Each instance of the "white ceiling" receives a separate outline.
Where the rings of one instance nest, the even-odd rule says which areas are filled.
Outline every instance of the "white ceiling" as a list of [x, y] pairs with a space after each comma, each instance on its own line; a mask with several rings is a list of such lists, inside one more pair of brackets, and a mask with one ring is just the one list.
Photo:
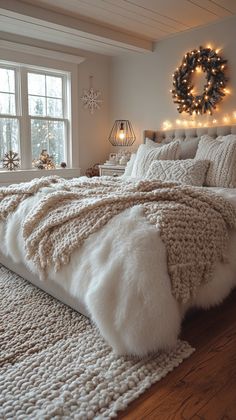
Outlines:
[[152, 49], [152, 43], [177, 33], [211, 23], [236, 14], [236, 0], [230, 0], [106, 0], [0, 0], [0, 23], [1, 31], [31, 36], [41, 39], [55, 42], [55, 37], [59, 43], [109, 54], [115, 54], [127, 49], [143, 51]]

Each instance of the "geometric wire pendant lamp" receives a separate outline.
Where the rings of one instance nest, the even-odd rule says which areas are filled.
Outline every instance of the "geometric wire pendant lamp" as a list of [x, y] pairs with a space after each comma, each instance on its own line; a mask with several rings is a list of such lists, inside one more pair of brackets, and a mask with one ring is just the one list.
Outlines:
[[113, 126], [108, 139], [113, 146], [131, 146], [134, 142], [136, 138], [136, 137], [131, 124], [129, 120], [116, 120]]

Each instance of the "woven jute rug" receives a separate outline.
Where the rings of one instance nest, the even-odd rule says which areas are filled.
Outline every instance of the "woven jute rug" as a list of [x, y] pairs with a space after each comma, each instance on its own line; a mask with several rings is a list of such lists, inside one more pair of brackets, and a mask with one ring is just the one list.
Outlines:
[[186, 358], [191, 355], [194, 350], [187, 342], [179, 341], [175, 350], [168, 353], [159, 353], [143, 359], [116, 356], [100, 335], [95, 326], [86, 318], [56, 300], [0, 265], [0, 418], [21, 420], [30, 419], [108, 419], [116, 416], [118, 411], [123, 409], [154, 383], [158, 381], [177, 366]]

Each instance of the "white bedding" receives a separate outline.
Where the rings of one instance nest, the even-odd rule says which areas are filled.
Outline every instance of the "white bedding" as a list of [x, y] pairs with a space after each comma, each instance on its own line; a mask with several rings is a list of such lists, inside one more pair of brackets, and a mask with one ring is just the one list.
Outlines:
[[[178, 303], [171, 294], [170, 281], [167, 271], [165, 247], [155, 226], [149, 224], [144, 216], [139, 206], [127, 210], [115, 217], [98, 232], [91, 235], [85, 242], [82, 247], [73, 254], [69, 264], [56, 273], [50, 271], [48, 280], [40, 280], [34, 267], [25, 257], [21, 228], [21, 222], [39, 197], [35, 196], [22, 202], [17, 211], [10, 216], [7, 223], [0, 225], [0, 245], [1, 251], [8, 260], [12, 269], [12, 262], [17, 265], [15, 271], [21, 262], [34, 274], [31, 280], [61, 299], [73, 307], [90, 316], [99, 328], [101, 333], [117, 353], [123, 354], [127, 353], [142, 355], [146, 353], [174, 345], [180, 330], [181, 321], [186, 310], [191, 306], [196, 306], [206, 308], [219, 303], [225, 298], [236, 284], [236, 232], [230, 232], [229, 257], [229, 264], [218, 264], [213, 281], [201, 287], [196, 298], [184, 306]], [[214, 188], [214, 191], [222, 195], [236, 207], [236, 189]], [[46, 194], [44, 190], [38, 194]]]

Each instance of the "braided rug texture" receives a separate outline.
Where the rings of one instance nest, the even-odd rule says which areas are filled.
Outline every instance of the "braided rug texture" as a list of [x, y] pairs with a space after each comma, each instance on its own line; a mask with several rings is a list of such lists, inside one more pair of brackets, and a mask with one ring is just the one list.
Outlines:
[[118, 411], [123, 409], [154, 383], [158, 381], [180, 364], [183, 360], [191, 355], [194, 350], [187, 342], [178, 341], [177, 348], [171, 351], [159, 353], [142, 359], [127, 357], [122, 357], [115, 355], [88, 319], [64, 305], [0, 265], [0, 419], [7, 419], [107, 419], [116, 417]]

